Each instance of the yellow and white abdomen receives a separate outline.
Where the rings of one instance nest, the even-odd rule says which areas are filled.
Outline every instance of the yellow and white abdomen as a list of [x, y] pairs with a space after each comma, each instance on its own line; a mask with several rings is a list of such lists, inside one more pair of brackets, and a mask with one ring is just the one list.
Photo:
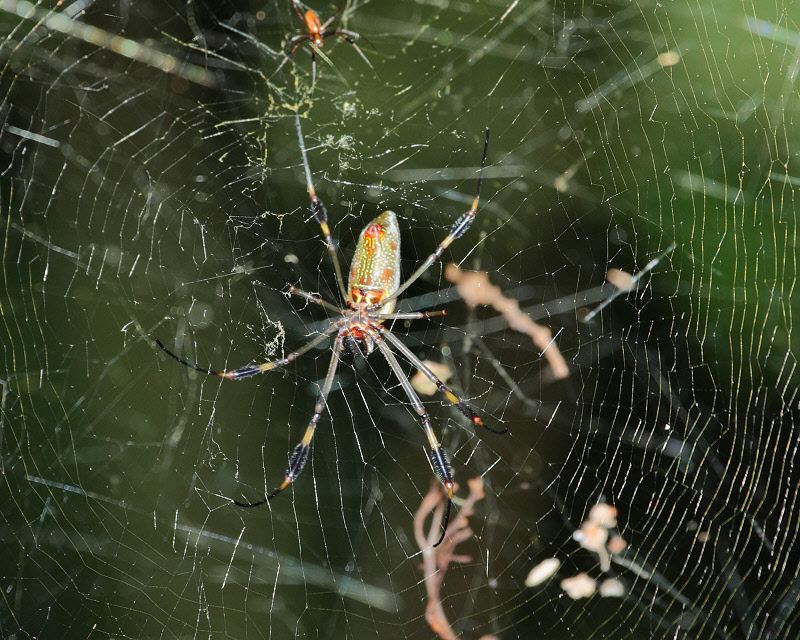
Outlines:
[[[400, 234], [395, 213], [391, 211], [385, 211], [368, 224], [361, 232], [350, 269], [348, 285], [349, 301], [354, 305], [376, 305], [389, 296], [399, 287], [401, 275], [400, 270]], [[381, 315], [393, 312], [396, 300], [390, 300], [380, 310]]]

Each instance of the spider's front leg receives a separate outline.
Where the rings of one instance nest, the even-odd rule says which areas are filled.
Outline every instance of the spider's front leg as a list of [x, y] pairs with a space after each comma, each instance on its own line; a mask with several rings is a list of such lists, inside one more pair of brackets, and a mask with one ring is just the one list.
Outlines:
[[389, 295], [381, 300], [381, 306], [396, 299], [432, 265], [435, 261], [439, 259], [445, 249], [455, 240], [459, 238], [468, 230], [475, 218], [479, 202], [484, 169], [488, 150], [490, 131], [487, 127], [485, 134], [485, 142], [477, 184], [475, 196], [470, 209], [456, 220], [447, 236], [443, 239], [434, 251], [407, 280]]
[[[313, 184], [310, 167], [307, 157], [304, 139], [300, 122], [299, 112], [295, 111], [295, 124], [305, 173], [307, 184], [307, 189], [310, 199], [311, 210], [317, 222], [320, 226], [324, 239], [333, 263], [337, 282], [343, 300], [347, 300], [349, 296], [344, 284], [336, 247], [331, 237], [326, 208], [317, 195]], [[315, 59], [315, 48], [312, 44], [312, 61]], [[315, 78], [315, 67], [313, 61], [312, 64]]]
[[242, 502], [234, 499], [233, 503], [240, 507], [249, 508], [260, 506], [270, 501], [293, 482], [302, 471], [308, 459], [311, 443], [315, 433], [316, 427], [327, 404], [327, 399], [333, 384], [342, 349], [342, 338], [340, 334], [335, 341], [332, 355], [327, 374], [316, 402], [314, 413], [309, 423], [302, 439], [295, 447], [290, 457], [284, 480], [273, 492], [260, 501], [249, 503]]

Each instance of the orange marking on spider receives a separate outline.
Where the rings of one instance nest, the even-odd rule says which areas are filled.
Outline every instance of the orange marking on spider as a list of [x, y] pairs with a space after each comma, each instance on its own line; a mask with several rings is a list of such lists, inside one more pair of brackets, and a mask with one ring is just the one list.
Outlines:
[[295, 124], [306, 177], [311, 210], [320, 227], [334, 266], [337, 282], [345, 307], [341, 309], [319, 297], [294, 287], [289, 287], [289, 292], [338, 313], [340, 317], [299, 349], [279, 359], [228, 371], [220, 371], [202, 368], [183, 359], [168, 349], [156, 338], [154, 343], [171, 357], [183, 365], [198, 372], [233, 380], [248, 378], [290, 363], [325, 340], [334, 337], [331, 359], [310, 420], [302, 438], [290, 455], [283, 482], [271, 493], [260, 500], [251, 503], [232, 500], [238, 507], [251, 508], [267, 503], [290, 485], [302, 471], [308, 459], [315, 430], [327, 405], [327, 398], [333, 387], [337, 369], [343, 353], [351, 351], [354, 342], [364, 355], [369, 355], [376, 347], [384, 356], [422, 424], [430, 449], [430, 462], [447, 494], [447, 505], [438, 546], [444, 538], [448, 525], [455, 483], [446, 452], [437, 439], [428, 413], [396, 357], [395, 350], [434, 383], [438, 389], [473, 423], [495, 433], [505, 433], [486, 426], [470, 407], [464, 403], [396, 336], [383, 323], [387, 320], [403, 318], [415, 319], [444, 314], [440, 312], [393, 313], [398, 296], [427, 270], [453, 240], [465, 233], [475, 217], [490, 133], [487, 128], [475, 199], [472, 208], [455, 222], [450, 232], [423, 264], [401, 285], [400, 234], [396, 216], [392, 211], [384, 211], [361, 231], [349, 273], [348, 287], [344, 285], [336, 247], [330, 236], [325, 206], [315, 194], [299, 117], [296, 112]]

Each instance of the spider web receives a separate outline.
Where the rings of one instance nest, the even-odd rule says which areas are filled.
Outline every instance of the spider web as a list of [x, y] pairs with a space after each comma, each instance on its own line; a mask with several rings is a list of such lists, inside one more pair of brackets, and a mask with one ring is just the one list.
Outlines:
[[[798, 372], [790, 338], [796, 270], [800, 26], [797, 3], [594, 3], [488, 2], [347, 3], [332, 25], [354, 31], [374, 73], [349, 43], [330, 37], [319, 55], [314, 90], [307, 42], [273, 75], [302, 27], [290, 2], [3, 2], [0, 6], [0, 203], [2, 207], [1, 503], [3, 595], [0, 634], [6, 638], [286, 638], [423, 637], [462, 638], [796, 638], [800, 632], [797, 475]], [[429, 255], [472, 201], [485, 126], [492, 132], [480, 210], [472, 228], [403, 296], [399, 311], [447, 307], [448, 316], [390, 326], [420, 358], [446, 366], [450, 383], [502, 436], [477, 430], [440, 396], [421, 396], [450, 455], [459, 486], [454, 511], [475, 512], [450, 528], [459, 544], [421, 552], [414, 527], [439, 533], [421, 508], [440, 499], [422, 432], [402, 388], [380, 356], [344, 358], [303, 474], [270, 506], [242, 511], [230, 499], [257, 500], [281, 482], [288, 457], [310, 418], [332, 352], [326, 344], [279, 371], [237, 383], [198, 374], [163, 356], [153, 337], [200, 366], [233, 368], [286, 355], [326, 326], [327, 312], [285, 293], [291, 284], [340, 304], [331, 263], [308, 205], [292, 111], [300, 110], [314, 180], [345, 264], [364, 225], [387, 207], [399, 214], [404, 278]], [[448, 263], [489, 277], [483, 285], [455, 285]], [[305, 4], [326, 20], [338, 7]], [[469, 490], [471, 478], [483, 478], [485, 497]]]

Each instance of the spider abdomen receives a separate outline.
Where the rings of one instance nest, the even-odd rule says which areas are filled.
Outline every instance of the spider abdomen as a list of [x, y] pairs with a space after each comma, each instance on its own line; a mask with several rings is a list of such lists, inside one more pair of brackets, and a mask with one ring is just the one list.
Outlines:
[[[385, 211], [368, 224], [361, 232], [350, 269], [348, 286], [349, 300], [353, 305], [373, 306], [378, 304], [396, 290], [400, 283], [400, 233], [395, 214], [391, 211]], [[390, 300], [379, 311], [383, 314], [392, 313], [395, 306], [395, 300]]]

